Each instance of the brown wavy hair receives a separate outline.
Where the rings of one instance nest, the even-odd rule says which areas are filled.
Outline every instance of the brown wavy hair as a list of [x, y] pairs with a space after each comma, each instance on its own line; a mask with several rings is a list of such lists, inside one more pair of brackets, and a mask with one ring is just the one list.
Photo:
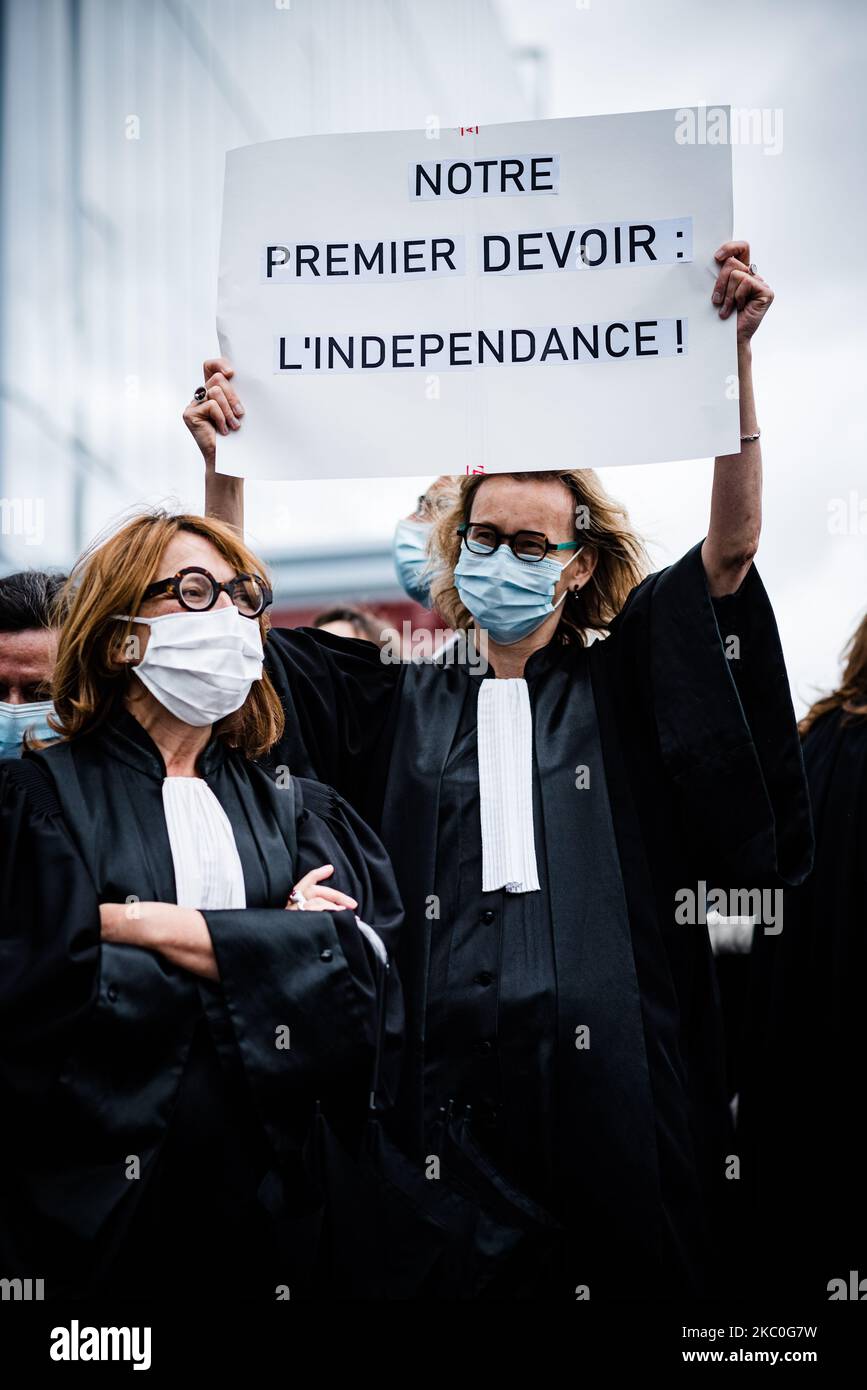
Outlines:
[[799, 732], [805, 736], [820, 717], [834, 710], [843, 710], [842, 723], [851, 723], [867, 719], [867, 616], [865, 616], [844, 649], [842, 656], [846, 663], [841, 684], [834, 692], [817, 700], [799, 723]]
[[[145, 591], [157, 573], [162, 555], [173, 538], [183, 531], [198, 535], [209, 541], [237, 572], [255, 572], [267, 579], [265, 569], [230, 526], [220, 521], [189, 514], [173, 515], [159, 508], [133, 517], [106, 541], [92, 545], [77, 562], [58, 601], [58, 618], [61, 630], [52, 684], [52, 696], [57, 716], [48, 721], [63, 739], [73, 739], [96, 728], [122, 703], [135, 667], [117, 664], [116, 655], [131, 633], [132, 623], [114, 619], [117, 613], [137, 614]], [[243, 707], [214, 726], [220, 737], [251, 759], [262, 757], [283, 733], [284, 715], [279, 698], [265, 672], [261, 681], [255, 681]], [[270, 625], [266, 613], [257, 620], [264, 643]]]
[[[590, 580], [575, 594], [568, 590], [554, 638], [559, 643], [586, 645], [588, 632], [606, 632], [632, 590], [651, 569], [645, 547], [633, 530], [626, 509], [607, 494], [593, 469], [509, 473], [517, 481], [559, 481], [574, 495], [575, 538], [596, 555], [596, 566]], [[492, 475], [475, 474], [461, 479], [455, 504], [449, 511], [439, 514], [434, 522], [430, 545], [431, 599], [450, 627], [464, 630], [473, 624], [472, 616], [461, 602], [453, 579], [462, 543], [456, 527], [470, 520], [477, 489]]]

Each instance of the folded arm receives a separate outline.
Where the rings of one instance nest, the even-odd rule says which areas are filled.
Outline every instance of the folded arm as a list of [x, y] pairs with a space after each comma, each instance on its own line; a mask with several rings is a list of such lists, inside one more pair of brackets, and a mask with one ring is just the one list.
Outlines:
[[[209, 929], [201, 910], [162, 902], [136, 902], [128, 904], [105, 903], [100, 906], [101, 938], [114, 944], [131, 945], [158, 952], [169, 961], [192, 973], [214, 981], [219, 980], [219, 970]], [[297, 910], [300, 903], [308, 910], [341, 911], [358, 907], [356, 900], [320, 882], [334, 871], [332, 865], [323, 865], [305, 875], [295, 887], [300, 899], [286, 903], [286, 910]]]

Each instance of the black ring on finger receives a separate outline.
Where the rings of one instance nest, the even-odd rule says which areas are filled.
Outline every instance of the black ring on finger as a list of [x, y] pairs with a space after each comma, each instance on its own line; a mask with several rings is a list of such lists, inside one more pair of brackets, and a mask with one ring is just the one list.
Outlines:
[[201, 404], [207, 397], [207, 389], [203, 386], [198, 386], [194, 392], [194, 399]]

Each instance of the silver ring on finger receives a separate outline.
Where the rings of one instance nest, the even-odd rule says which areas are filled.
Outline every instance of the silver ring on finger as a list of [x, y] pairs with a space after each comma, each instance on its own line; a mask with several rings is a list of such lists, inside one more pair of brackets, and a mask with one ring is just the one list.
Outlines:
[[194, 392], [194, 398], [199, 404], [207, 399], [207, 389], [203, 386], [198, 386]]
[[754, 276], [758, 273], [756, 264], [752, 262], [749, 265], [749, 273]]

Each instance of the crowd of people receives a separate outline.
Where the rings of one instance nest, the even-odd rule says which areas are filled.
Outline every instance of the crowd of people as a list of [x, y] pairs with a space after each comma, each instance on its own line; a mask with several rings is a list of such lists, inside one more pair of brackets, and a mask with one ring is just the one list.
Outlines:
[[[754, 563], [761, 525], [761, 456], [751, 372], [752, 338], [773, 298], [742, 241], [721, 246], [712, 300], [723, 318], [737, 313], [741, 451], [716, 460], [707, 535], [676, 563], [654, 574], [627, 514], [588, 468], [440, 478], [395, 529], [395, 562], [405, 591], [486, 656], [484, 662], [396, 660], [378, 616], [351, 600], [298, 629], [271, 627], [267, 568], [243, 541], [243, 482], [215, 472], [217, 441], [244, 421], [229, 361], [212, 359], [184, 417], [205, 458], [205, 515], [144, 511], [79, 558], [69, 577], [28, 572], [0, 580], [1, 1090], [8, 1127], [0, 1161], [0, 1276], [45, 1278], [49, 1296], [111, 1293], [160, 1299], [225, 1283], [247, 1298], [666, 1299], [762, 1291], [823, 1300], [831, 1281], [867, 1265], [859, 1166], [859, 990], [864, 939], [859, 914], [867, 878], [867, 619], [854, 634], [842, 683], [797, 725], [772, 608]], [[714, 951], [702, 900], [713, 890], [717, 901], [775, 900], [773, 917], [757, 914], [737, 963]], [[686, 894], [699, 906], [689, 921], [675, 909]]]

